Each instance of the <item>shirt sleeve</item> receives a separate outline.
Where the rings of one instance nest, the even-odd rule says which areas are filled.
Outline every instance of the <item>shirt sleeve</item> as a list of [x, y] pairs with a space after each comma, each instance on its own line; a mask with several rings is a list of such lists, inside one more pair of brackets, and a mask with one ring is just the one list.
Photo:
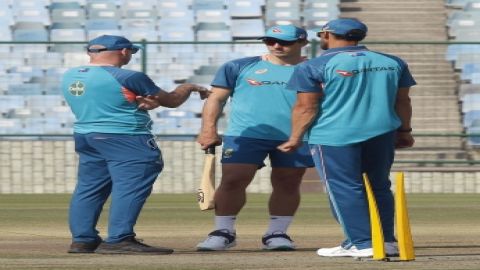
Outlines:
[[222, 65], [216, 73], [214, 78], [210, 86], [219, 87], [230, 89], [234, 89], [239, 72], [239, 65], [232, 61], [231, 61]]
[[302, 92], [318, 92], [322, 90], [321, 84], [323, 80], [322, 72], [318, 69], [314, 68], [312, 65], [308, 65], [307, 62], [296, 66], [292, 75], [290, 79], [287, 84], [287, 89]]
[[156, 85], [155, 84], [147, 75], [141, 72], [136, 72], [130, 76], [123, 81], [123, 86], [138, 95], [144, 96], [149, 95], [154, 95], [158, 93], [162, 89]]
[[399, 80], [399, 88], [405, 88], [410, 87], [417, 84], [410, 72], [408, 67], [405, 63], [402, 70], [402, 73]]

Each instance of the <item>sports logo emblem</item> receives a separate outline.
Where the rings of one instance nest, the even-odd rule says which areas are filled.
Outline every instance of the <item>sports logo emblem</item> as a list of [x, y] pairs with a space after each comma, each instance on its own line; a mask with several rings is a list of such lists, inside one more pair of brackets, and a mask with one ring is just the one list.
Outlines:
[[281, 29], [277, 28], [273, 28], [272, 31], [274, 33], [282, 33]]
[[336, 73], [340, 74], [341, 76], [348, 77], [353, 76], [354, 74], [348, 71], [340, 70], [336, 70]]
[[252, 79], [246, 79], [249, 84], [253, 86], [256, 86], [263, 85], [263, 83]]
[[223, 157], [225, 158], [229, 158], [232, 157], [233, 153], [234, 153], [234, 149], [228, 148], [230, 149], [225, 149], [223, 153]]
[[260, 69], [255, 71], [255, 74], [263, 74], [267, 72], [269, 70], [265, 68], [266, 69]]
[[79, 81], [76, 81], [70, 85], [68, 89], [70, 93], [74, 96], [79, 96], [83, 95], [85, 91], [85, 87], [83, 83]]

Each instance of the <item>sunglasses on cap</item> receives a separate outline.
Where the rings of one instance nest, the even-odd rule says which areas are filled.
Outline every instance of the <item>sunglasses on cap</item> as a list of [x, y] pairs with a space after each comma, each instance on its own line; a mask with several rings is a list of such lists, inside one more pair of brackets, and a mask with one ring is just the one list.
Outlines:
[[[111, 51], [122, 50], [123, 48], [119, 49], [115, 49], [101, 48], [88, 48], [87, 51], [89, 52], [96, 53], [104, 51]], [[135, 54], [140, 49], [136, 48], [132, 47], [133, 48], [124, 48], [130, 50], [133, 53], [131, 54]]]
[[270, 38], [264, 38], [262, 41], [268, 46], [274, 46], [275, 44], [279, 44], [281, 46], [290, 46], [296, 43], [298, 41], [296, 40], [292, 41], [288, 41], [276, 39]]

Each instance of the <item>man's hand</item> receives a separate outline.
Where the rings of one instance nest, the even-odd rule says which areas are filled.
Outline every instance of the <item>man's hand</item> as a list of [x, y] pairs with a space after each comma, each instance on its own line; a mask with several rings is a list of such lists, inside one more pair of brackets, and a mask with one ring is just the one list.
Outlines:
[[149, 110], [154, 109], [160, 106], [160, 102], [153, 95], [150, 95], [146, 96], [136, 96], [136, 101], [139, 109], [145, 110]]
[[200, 96], [201, 100], [207, 99], [211, 92], [211, 91], [204, 87], [198, 85], [193, 88], [192, 92], [198, 92]]
[[415, 141], [411, 133], [409, 132], [397, 132], [396, 137], [395, 148], [407, 148], [412, 147]]
[[294, 151], [301, 146], [303, 142], [301, 140], [297, 140], [290, 138], [288, 141], [278, 146], [277, 149], [281, 151], [282, 152], [289, 153]]
[[222, 138], [214, 131], [202, 131], [197, 138], [197, 142], [201, 145], [201, 149], [204, 150], [210, 147], [211, 146], [217, 146], [222, 144]]

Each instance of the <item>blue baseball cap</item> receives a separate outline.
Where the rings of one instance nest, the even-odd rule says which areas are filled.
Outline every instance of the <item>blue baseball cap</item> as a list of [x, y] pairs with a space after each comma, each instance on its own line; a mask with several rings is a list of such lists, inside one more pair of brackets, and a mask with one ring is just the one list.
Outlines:
[[[136, 53], [139, 49], [143, 48], [141, 46], [135, 45], [128, 40], [124, 37], [120, 36], [108, 35], [103, 35], [89, 41], [87, 48], [88, 52], [96, 52], [107, 51], [120, 50], [125, 48], [127, 49], [131, 49], [132, 53]], [[95, 45], [99, 45], [105, 48], [89, 48]]]
[[319, 32], [330, 32], [334, 34], [348, 38], [352, 40], [361, 40], [365, 37], [368, 30], [367, 26], [363, 23], [356, 19], [346, 18], [341, 18], [339, 19], [331, 20], [324, 25]]
[[302, 39], [307, 39], [307, 33], [304, 29], [297, 27], [293, 25], [277, 25], [279, 26], [274, 26], [269, 28], [266, 32], [264, 36], [263, 36], [258, 39], [271, 38], [287, 41], [294, 41]]

